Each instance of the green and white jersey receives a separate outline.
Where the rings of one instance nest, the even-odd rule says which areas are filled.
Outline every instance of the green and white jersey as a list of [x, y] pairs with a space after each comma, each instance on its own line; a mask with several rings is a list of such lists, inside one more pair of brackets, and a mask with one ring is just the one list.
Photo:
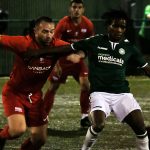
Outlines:
[[91, 88], [91, 92], [100, 91], [98, 92], [119, 93], [126, 93], [130, 92], [130, 91], [126, 77], [125, 73], [127, 64], [128, 64], [130, 59], [135, 62], [137, 66], [141, 67], [145, 65], [146, 65], [146, 63], [140, 52], [140, 51], [127, 40], [123, 40], [119, 43], [116, 43], [109, 41], [108, 36], [101, 35], [97, 35], [90, 38], [85, 39], [78, 42], [76, 42], [71, 45], [74, 50], [82, 50], [86, 52], [88, 57], [89, 73], [89, 79]]

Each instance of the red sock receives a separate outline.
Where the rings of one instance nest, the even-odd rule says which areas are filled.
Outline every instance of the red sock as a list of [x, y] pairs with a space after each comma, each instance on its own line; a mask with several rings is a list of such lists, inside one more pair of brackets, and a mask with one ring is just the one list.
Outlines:
[[55, 93], [54, 91], [47, 90], [46, 94], [45, 92], [44, 101], [44, 108], [47, 114], [49, 114], [53, 106]]
[[8, 133], [9, 127], [7, 124], [4, 128], [5, 129], [1, 129], [0, 134], [0, 138], [6, 139], [11, 140], [9, 139], [14, 139], [15, 137], [14, 138], [10, 136], [9, 131]]
[[27, 138], [21, 146], [21, 149], [19, 150], [35, 150], [33, 145], [30, 139], [29, 137], [28, 140]]
[[27, 138], [21, 146], [21, 149], [19, 150], [40, 150], [42, 145], [33, 145], [33, 143], [32, 143], [30, 138], [28, 138], [28, 140]]
[[88, 114], [89, 108], [89, 92], [87, 91], [81, 91], [80, 98], [80, 99], [81, 113], [84, 114]]

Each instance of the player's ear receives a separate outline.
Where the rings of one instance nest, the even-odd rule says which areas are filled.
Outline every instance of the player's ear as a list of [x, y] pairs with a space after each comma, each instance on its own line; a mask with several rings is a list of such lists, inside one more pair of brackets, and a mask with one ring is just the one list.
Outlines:
[[85, 7], [83, 7], [83, 15], [85, 11]]
[[36, 33], [37, 29], [37, 27], [34, 27], [33, 29], [34, 35]]
[[71, 14], [71, 5], [68, 9], [69, 14]]

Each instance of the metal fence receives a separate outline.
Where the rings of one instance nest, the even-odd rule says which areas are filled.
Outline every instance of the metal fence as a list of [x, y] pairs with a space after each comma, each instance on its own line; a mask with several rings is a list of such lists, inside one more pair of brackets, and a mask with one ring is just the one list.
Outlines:
[[[12, 68], [14, 56], [14, 54], [6, 49], [0, 47], [0, 76], [8, 76]], [[24, 34], [24, 30], [28, 27], [29, 21], [31, 21], [31, 19], [26, 19], [22, 20], [18, 19], [9, 19], [8, 22], [8, 29], [7, 34], [12, 35], [22, 35]], [[127, 36], [131, 39], [130, 40], [136, 41], [138, 33], [139, 30], [141, 25], [142, 19], [136, 19], [138, 20], [133, 20], [133, 28], [129, 31], [129, 35]], [[95, 27], [95, 34], [104, 33], [105, 29], [104, 28], [104, 24], [102, 19], [92, 19], [91, 17], [91, 20], [93, 23]], [[54, 19], [57, 25], [58, 19]]]

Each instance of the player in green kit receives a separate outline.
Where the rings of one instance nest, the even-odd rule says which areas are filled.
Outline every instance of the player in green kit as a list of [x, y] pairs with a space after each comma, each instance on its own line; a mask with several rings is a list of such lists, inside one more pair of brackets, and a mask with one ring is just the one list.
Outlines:
[[112, 10], [103, 14], [102, 18], [105, 19], [107, 32], [105, 35], [97, 35], [74, 43], [70, 45], [66, 46], [57, 47], [43, 50], [37, 53], [29, 53], [28, 55], [33, 57], [37, 57], [40, 55], [45, 55], [58, 54], [72, 52], [76, 53], [80, 50], [80, 52], [88, 56], [89, 73], [90, 89], [90, 101], [91, 105], [90, 114], [92, 125], [88, 129], [82, 148], [82, 150], [90, 150], [95, 143], [99, 134], [103, 129], [105, 125], [105, 121], [112, 111], [116, 117], [120, 122], [127, 123], [131, 128], [134, 132], [136, 136], [136, 146], [138, 150], [149, 150], [149, 141], [146, 128], [144, 122], [143, 116], [141, 110], [141, 108], [136, 100], [130, 92], [129, 84], [126, 78], [126, 67], [130, 61], [128, 60], [132, 60], [136, 66], [144, 70], [145, 74], [150, 77], [150, 67], [143, 57], [140, 51], [125, 38], [126, 31], [129, 21], [129, 19], [126, 14], [121, 10]]
[[139, 45], [141, 49], [142, 53], [146, 54], [150, 54], [150, 43], [149, 45], [150, 41], [150, 4], [149, 4], [145, 6], [143, 20], [142, 19], [141, 29], [139, 31]]

